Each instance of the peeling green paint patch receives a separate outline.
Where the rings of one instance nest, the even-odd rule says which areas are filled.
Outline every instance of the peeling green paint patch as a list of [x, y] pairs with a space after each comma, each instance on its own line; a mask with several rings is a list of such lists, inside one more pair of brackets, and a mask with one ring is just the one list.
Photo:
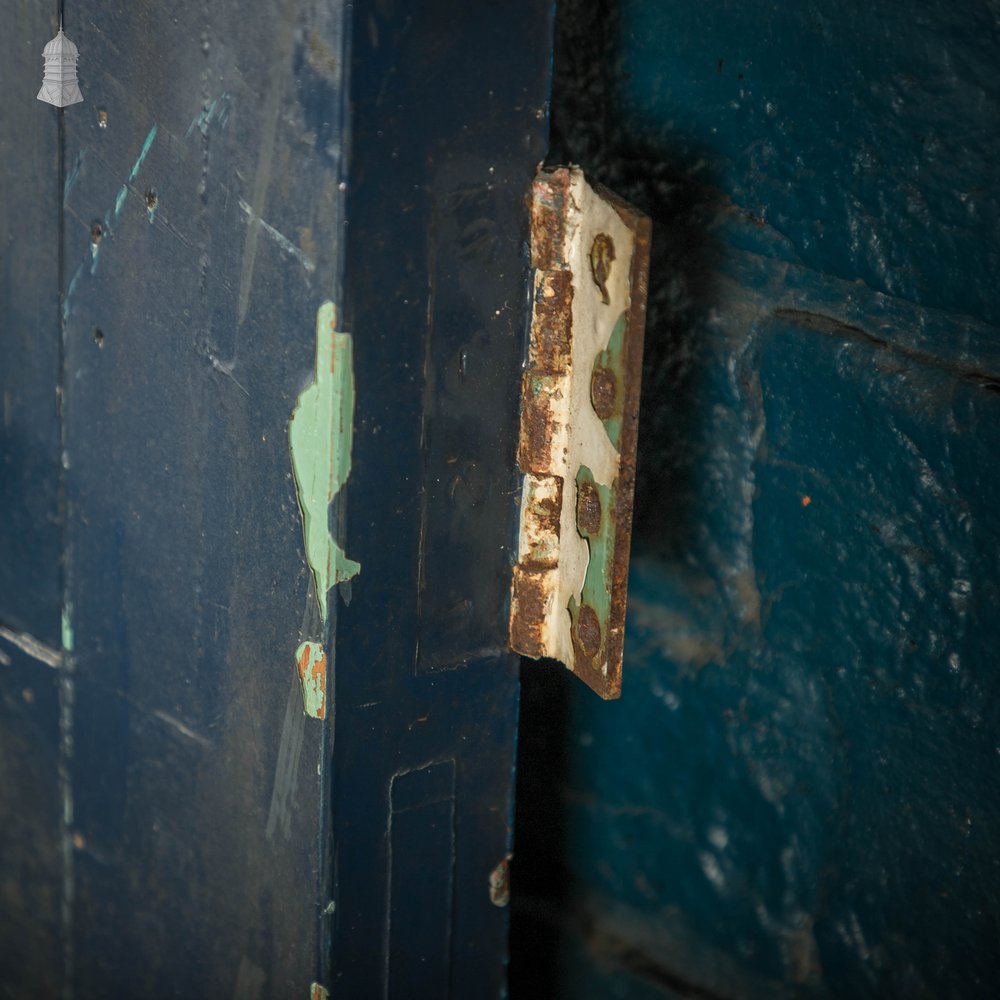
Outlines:
[[312, 983], [310, 990], [310, 1000], [328, 1000], [329, 996], [329, 991], [319, 983]]
[[304, 712], [312, 718], [325, 719], [326, 678], [327, 661], [325, 652], [321, 644], [311, 641], [307, 641], [300, 644], [296, 652], [296, 658], [298, 673], [302, 687]]
[[72, 624], [72, 604], [68, 603], [63, 608], [61, 618], [61, 642], [64, 652], [72, 652], [74, 647], [74, 634]]
[[305, 554], [314, 576], [321, 618], [325, 627], [328, 617], [328, 591], [333, 584], [350, 579], [360, 571], [360, 564], [348, 558], [329, 531], [329, 506], [350, 475], [355, 394], [354, 385], [352, 340], [349, 334], [336, 332], [336, 311], [332, 302], [325, 302], [318, 310], [316, 328], [316, 367], [314, 381], [300, 393], [289, 423], [289, 445], [299, 504], [302, 513]]

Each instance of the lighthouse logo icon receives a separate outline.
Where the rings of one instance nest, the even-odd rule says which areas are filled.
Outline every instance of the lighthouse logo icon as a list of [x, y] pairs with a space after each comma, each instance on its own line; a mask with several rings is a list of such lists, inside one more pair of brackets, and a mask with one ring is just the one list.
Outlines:
[[61, 23], [58, 33], [43, 49], [44, 67], [44, 74], [42, 86], [36, 98], [58, 107], [64, 107], [84, 101], [77, 80], [77, 69], [78, 51], [77, 46], [65, 35]]

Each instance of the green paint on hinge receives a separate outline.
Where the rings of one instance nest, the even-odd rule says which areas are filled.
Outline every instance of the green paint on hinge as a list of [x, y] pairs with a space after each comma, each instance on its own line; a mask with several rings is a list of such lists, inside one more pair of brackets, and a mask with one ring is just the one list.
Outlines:
[[314, 381], [300, 393], [289, 424], [289, 444], [299, 503], [302, 514], [305, 554], [313, 573], [321, 618], [325, 627], [328, 616], [328, 590], [336, 583], [350, 579], [360, 571], [360, 564], [348, 558], [329, 531], [329, 506], [350, 475], [355, 393], [354, 386], [352, 340], [349, 334], [336, 332], [336, 309], [330, 301], [319, 308], [316, 326], [316, 367]]
[[[611, 605], [613, 541], [615, 522], [615, 485], [606, 486], [596, 482], [590, 468], [581, 465], [576, 478], [578, 498], [589, 493], [599, 501], [599, 507], [591, 505], [591, 518], [595, 521], [599, 517], [599, 526], [585, 519], [583, 525], [578, 512], [578, 533], [588, 541], [589, 551], [589, 560], [582, 589], [580, 603], [571, 597], [568, 608], [575, 628], [578, 624], [580, 607], [588, 607], [594, 610], [600, 628], [597, 653], [606, 641]], [[605, 655], [601, 651], [598, 655], [602, 661]]]
[[72, 603], [67, 603], [62, 610], [61, 621], [61, 639], [62, 647], [65, 652], [72, 653], [74, 646], [74, 634], [72, 624]]
[[326, 655], [321, 643], [307, 641], [300, 644], [296, 652], [296, 662], [302, 689], [304, 711], [308, 716], [319, 719], [325, 718], [326, 682]]

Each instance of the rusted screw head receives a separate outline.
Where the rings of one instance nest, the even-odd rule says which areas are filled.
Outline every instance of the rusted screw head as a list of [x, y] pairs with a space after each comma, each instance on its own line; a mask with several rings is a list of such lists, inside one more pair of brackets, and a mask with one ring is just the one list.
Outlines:
[[615, 251], [614, 244], [610, 236], [604, 233], [599, 233], [595, 238], [590, 251], [590, 262], [593, 278], [602, 295], [602, 299], [605, 304], [610, 304], [610, 299], [606, 284], [610, 274], [612, 263], [615, 259]]
[[617, 397], [617, 379], [613, 369], [601, 366], [595, 366], [592, 376], [591, 387], [591, 400], [595, 411], [602, 420], [609, 420], [615, 413]]
[[597, 613], [590, 605], [582, 605], [579, 609], [577, 616], [576, 627], [577, 637], [582, 650], [588, 658], [593, 658], [599, 651], [601, 643], [601, 629]]
[[491, 902], [498, 907], [504, 907], [508, 905], [510, 898], [510, 876], [509, 871], [511, 857], [508, 855], [499, 862], [490, 874], [489, 879], [489, 893]]
[[577, 523], [581, 531], [586, 535], [591, 536], [598, 535], [601, 529], [602, 515], [602, 509], [600, 496], [594, 484], [590, 482], [584, 481], [578, 483], [577, 498]]
[[92, 244], [99, 245], [103, 237], [103, 228], [100, 222], [95, 222], [91, 224], [90, 232], [90, 236]]

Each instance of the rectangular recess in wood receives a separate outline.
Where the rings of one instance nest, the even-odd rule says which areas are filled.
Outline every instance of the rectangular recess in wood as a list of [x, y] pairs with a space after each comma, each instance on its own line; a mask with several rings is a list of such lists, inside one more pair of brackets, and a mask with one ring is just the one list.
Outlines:
[[531, 252], [534, 271], [533, 308], [528, 358], [523, 375], [518, 465], [523, 475], [517, 560], [513, 573], [510, 630], [511, 649], [529, 657], [558, 659], [605, 699], [620, 696], [642, 357], [649, 266], [650, 220], [611, 192], [588, 183], [579, 167], [540, 170], [533, 184], [531, 212]]

